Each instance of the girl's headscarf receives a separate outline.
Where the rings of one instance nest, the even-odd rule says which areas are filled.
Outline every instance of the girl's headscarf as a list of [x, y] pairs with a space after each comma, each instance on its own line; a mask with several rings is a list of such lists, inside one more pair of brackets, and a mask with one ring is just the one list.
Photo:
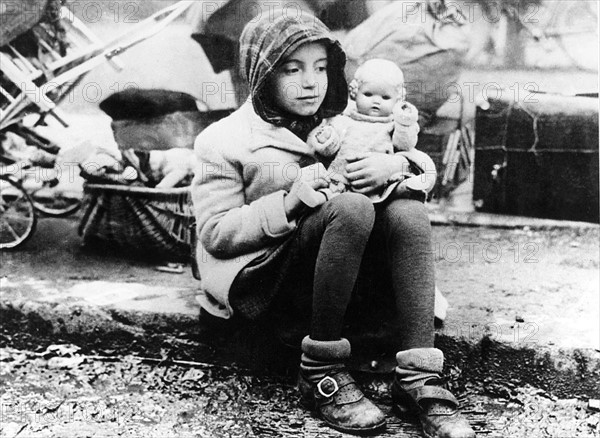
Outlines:
[[[244, 29], [240, 38], [240, 67], [242, 76], [248, 80], [254, 110], [263, 120], [274, 125], [287, 128], [305, 141], [309, 132], [313, 129], [325, 118], [334, 116], [342, 112], [346, 106], [348, 89], [344, 74], [345, 55], [339, 43], [320, 20], [304, 11], [299, 16], [292, 18], [277, 14], [268, 14], [254, 22], [249, 23]], [[326, 96], [321, 106], [315, 115], [307, 117], [289, 114], [275, 104], [272, 91], [269, 86], [274, 73], [286, 57], [302, 45], [310, 42], [321, 42], [326, 45], [328, 56], [328, 86]]]

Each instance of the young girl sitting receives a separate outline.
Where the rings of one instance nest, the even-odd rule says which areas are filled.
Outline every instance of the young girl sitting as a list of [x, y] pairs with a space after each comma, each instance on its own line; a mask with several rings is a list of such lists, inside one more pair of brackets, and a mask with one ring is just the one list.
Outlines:
[[[375, 205], [363, 194], [380, 191], [393, 175], [406, 176], [408, 167], [424, 174], [423, 160], [397, 154], [375, 153], [349, 161], [345, 174], [354, 192], [345, 192], [311, 210], [299, 199], [300, 188], [321, 189], [329, 186], [325, 170], [314, 149], [307, 145], [308, 134], [323, 122], [341, 113], [348, 103], [347, 86], [344, 76], [345, 55], [339, 43], [316, 17], [303, 13], [299, 16], [266, 14], [246, 26], [240, 40], [240, 64], [251, 91], [250, 99], [231, 115], [207, 127], [194, 143], [198, 161], [192, 187], [198, 239], [196, 254], [202, 289], [198, 298], [205, 311], [219, 317], [253, 320], [270, 315], [307, 316], [311, 325], [302, 343], [298, 384], [303, 403], [317, 412], [329, 426], [349, 433], [364, 433], [383, 429], [386, 415], [364, 395], [346, 367], [351, 351], [350, 342], [343, 335], [344, 324], [356, 321], [345, 316], [353, 310], [356, 318], [368, 318], [374, 305], [392, 310], [398, 329], [391, 338], [398, 354], [392, 398], [400, 411], [416, 413], [429, 438], [474, 438], [474, 432], [458, 411], [458, 400], [442, 385], [443, 353], [434, 347], [434, 261], [431, 249], [431, 229], [425, 205], [418, 200], [396, 196]], [[359, 275], [366, 290], [354, 291]], [[375, 281], [386, 279], [387, 287], [374, 287]], [[363, 299], [357, 303], [355, 293]]]
[[[405, 96], [404, 76], [400, 68], [393, 62], [383, 59], [372, 59], [367, 61], [358, 68], [350, 85], [350, 96], [354, 101], [343, 114], [320, 126], [309, 135], [308, 143], [321, 157], [334, 157], [328, 169], [331, 182], [329, 188], [316, 191], [304, 190], [300, 197], [307, 206], [313, 207], [338, 194], [352, 189], [344, 175], [345, 169], [349, 161], [370, 152], [378, 152], [388, 154], [399, 152], [408, 158], [423, 158], [413, 152], [419, 131], [418, 118], [418, 109], [404, 100]], [[373, 202], [382, 202], [393, 192], [408, 194], [407, 191], [413, 191], [412, 196], [423, 196], [431, 187], [433, 180], [426, 180], [428, 175], [418, 176], [401, 173], [394, 175], [382, 191], [367, 193]]]

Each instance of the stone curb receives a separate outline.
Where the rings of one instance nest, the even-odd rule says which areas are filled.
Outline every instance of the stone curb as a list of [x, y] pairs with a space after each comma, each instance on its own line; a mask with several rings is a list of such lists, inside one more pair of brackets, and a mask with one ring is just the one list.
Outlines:
[[528, 228], [532, 230], [557, 229], [589, 230], [600, 228], [599, 224], [584, 222], [548, 219], [529, 217], [504, 215], [488, 213], [442, 210], [436, 207], [430, 207], [429, 211], [429, 215], [432, 225], [443, 225], [450, 226], [455, 225], [471, 227], [481, 227], [511, 229]]
[[[197, 317], [174, 313], [125, 311], [116, 308], [74, 304], [22, 301], [0, 301], [1, 346], [37, 350], [52, 344], [71, 343], [80, 347], [83, 354], [125, 355], [130, 354], [147, 357], [189, 360], [229, 367], [233, 363], [258, 372], [295, 373], [299, 354], [298, 346], [300, 335], [283, 342], [281, 337], [275, 337], [269, 327], [240, 327], [232, 329], [201, 323]], [[503, 342], [485, 333], [478, 337], [449, 336], [442, 331], [436, 335], [436, 345], [446, 353], [446, 369], [460, 385], [471, 384], [483, 392], [509, 398], [511, 389], [528, 384], [561, 398], [596, 398], [600, 390], [600, 351], [592, 349], [562, 349], [534, 344], [518, 344]], [[394, 352], [388, 348], [385, 355], [368, 353], [377, 344], [382, 342], [382, 335], [361, 334], [348, 336], [353, 344], [353, 369], [375, 373], [387, 373], [393, 370]], [[374, 366], [373, 357], [378, 358]]]

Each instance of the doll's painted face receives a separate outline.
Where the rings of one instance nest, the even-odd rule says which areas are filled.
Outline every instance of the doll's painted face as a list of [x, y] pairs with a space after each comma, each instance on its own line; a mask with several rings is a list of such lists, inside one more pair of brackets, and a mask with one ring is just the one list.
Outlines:
[[379, 116], [384, 117], [392, 114], [393, 108], [401, 97], [397, 84], [393, 84], [387, 81], [375, 80], [370, 80], [366, 81], [362, 81], [358, 87], [355, 99], [357, 110], [360, 114], [372, 116]]
[[281, 108], [292, 114], [303, 116], [310, 116], [315, 114], [325, 99], [328, 84], [327, 79], [327, 51], [324, 44], [316, 42], [304, 44], [287, 56], [275, 72], [272, 84], [275, 101]]

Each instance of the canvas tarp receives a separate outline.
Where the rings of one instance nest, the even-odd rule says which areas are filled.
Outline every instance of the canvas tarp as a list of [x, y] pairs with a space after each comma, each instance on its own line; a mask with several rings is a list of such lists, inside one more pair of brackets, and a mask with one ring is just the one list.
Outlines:
[[368, 59], [375, 58], [388, 59], [398, 64], [404, 72], [407, 85], [407, 100], [416, 105], [420, 111], [434, 113], [447, 99], [452, 91], [457, 90], [451, 84], [457, 80], [461, 69], [462, 60], [469, 47], [466, 27], [462, 24], [460, 16], [445, 8], [443, 2], [429, 1], [395, 1], [376, 12], [361, 24], [348, 33], [343, 43], [348, 59], [346, 72], [348, 77], [352, 77], [357, 67]]

